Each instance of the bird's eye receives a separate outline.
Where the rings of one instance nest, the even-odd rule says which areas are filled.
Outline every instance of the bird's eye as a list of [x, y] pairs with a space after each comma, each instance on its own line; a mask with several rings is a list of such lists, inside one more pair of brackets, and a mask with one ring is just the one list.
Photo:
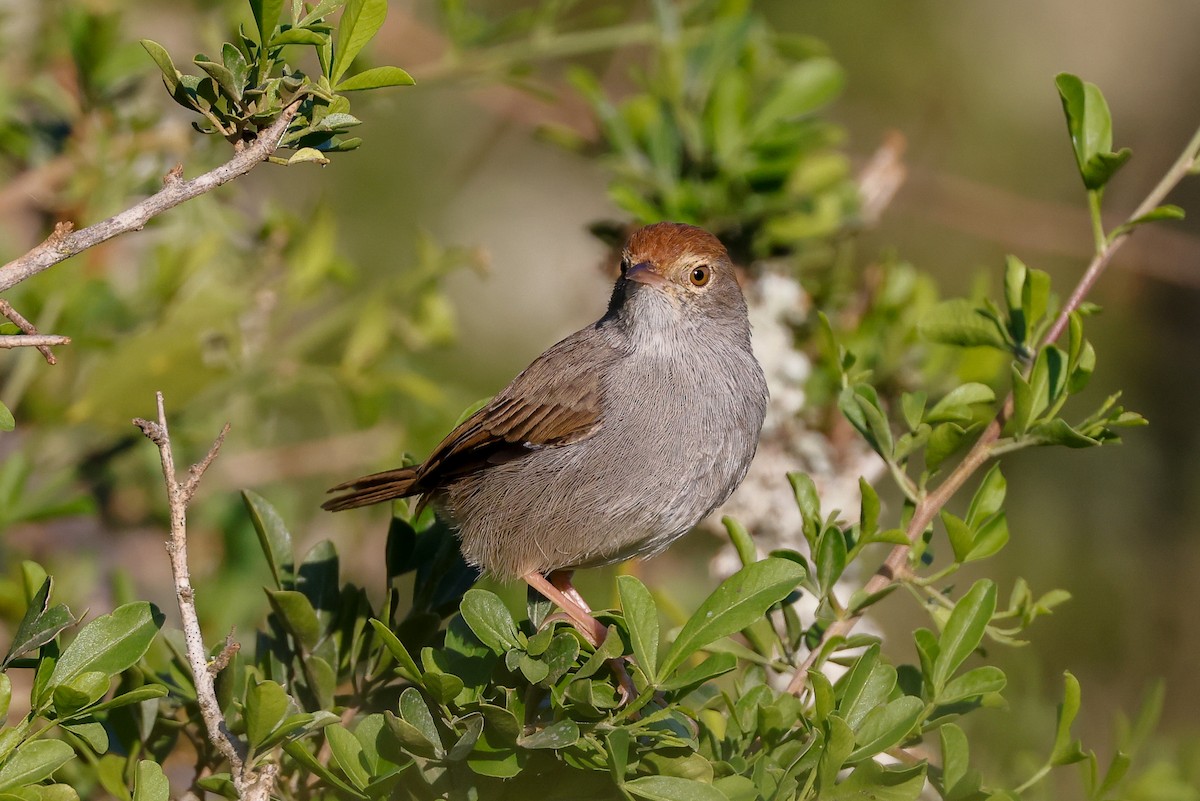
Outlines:
[[711, 279], [711, 268], [707, 265], [701, 265], [694, 268], [691, 272], [689, 278], [691, 282], [694, 286], [701, 287], [705, 286]]

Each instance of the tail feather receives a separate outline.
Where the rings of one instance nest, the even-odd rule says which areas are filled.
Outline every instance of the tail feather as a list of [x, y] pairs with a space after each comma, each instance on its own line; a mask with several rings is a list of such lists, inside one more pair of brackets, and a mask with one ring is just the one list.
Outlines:
[[323, 503], [322, 508], [329, 511], [340, 511], [378, 503], [417, 494], [423, 490], [417, 487], [417, 472], [415, 467], [405, 467], [365, 476], [336, 486], [330, 489], [330, 493], [343, 493]]

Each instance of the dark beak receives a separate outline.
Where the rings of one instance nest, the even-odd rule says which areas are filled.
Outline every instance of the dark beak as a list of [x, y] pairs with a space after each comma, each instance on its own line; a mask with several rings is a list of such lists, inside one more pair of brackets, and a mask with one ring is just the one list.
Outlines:
[[669, 283], [667, 279], [660, 274], [649, 262], [640, 262], [627, 269], [624, 277], [629, 280], [643, 284], [658, 287], [664, 287]]

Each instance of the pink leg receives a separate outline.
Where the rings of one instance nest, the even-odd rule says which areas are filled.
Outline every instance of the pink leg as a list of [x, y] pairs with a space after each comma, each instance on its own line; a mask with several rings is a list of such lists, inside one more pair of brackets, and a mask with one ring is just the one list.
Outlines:
[[[598, 647], [605, 639], [607, 631], [591, 614], [586, 604], [581, 605], [540, 574], [535, 571], [523, 576], [524, 580], [537, 591], [560, 607], [570, 618], [575, 626], [589, 643], [594, 647]], [[572, 593], [578, 598], [578, 593], [571, 587]], [[569, 587], [569, 575], [567, 583]]]
[[[529, 585], [559, 606], [593, 647], [598, 647], [607, 636], [607, 629], [593, 617], [589, 606], [571, 582], [573, 571], [564, 570], [551, 572], [548, 578], [534, 572], [523, 577]], [[621, 705], [627, 704], [636, 694], [636, 690], [621, 658], [612, 658], [608, 663], [619, 683]]]

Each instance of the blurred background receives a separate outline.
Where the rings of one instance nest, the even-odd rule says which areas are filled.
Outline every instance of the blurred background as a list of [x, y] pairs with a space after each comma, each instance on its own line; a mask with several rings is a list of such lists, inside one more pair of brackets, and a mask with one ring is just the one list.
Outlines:
[[[0, 439], [0, 603], [7, 619], [21, 603], [15, 565], [25, 557], [43, 561], [76, 608], [104, 608], [126, 581], [167, 608], [170, 596], [157, 454], [128, 423], [153, 412], [153, 391], [163, 389], [181, 460], [198, 458], [226, 419], [234, 428], [192, 511], [201, 607], [214, 631], [261, 617], [263, 564], [236, 492], [251, 488], [277, 505], [301, 545], [331, 538], [367, 587], [377, 582], [387, 509], [329, 517], [317, 509], [326, 486], [427, 452], [469, 404], [494, 392], [547, 346], [603, 313], [610, 285], [604, 234], [645, 216], [690, 217], [728, 234], [753, 280], [783, 259], [818, 305], [863, 339], [864, 318], [881, 327], [867, 345], [879, 377], [905, 389], [948, 367], [938, 356], [895, 357], [888, 322], [912, 345], [910, 314], [940, 296], [999, 293], [1005, 253], [1050, 273], [1060, 294], [1071, 288], [1092, 255], [1086, 205], [1053, 80], [1063, 70], [1100, 84], [1114, 113], [1114, 142], [1135, 152], [1103, 198], [1114, 226], [1153, 188], [1200, 122], [1200, 58], [1194, 44], [1200, 5], [1166, 0], [973, 4], [861, 2], [649, 4], [395, 2], [366, 59], [407, 68], [418, 86], [354, 97], [363, 146], [323, 167], [269, 167], [21, 285], [7, 297], [43, 330], [73, 337], [54, 368], [28, 349], [0, 354], [0, 399], [14, 410], [18, 429]], [[1006, 462], [1012, 542], [986, 570], [1006, 588], [1020, 575], [1041, 592], [1060, 586], [1074, 597], [1031, 629], [1032, 646], [996, 654], [1009, 674], [1010, 709], [977, 716], [996, 748], [980, 757], [986, 771], [1026, 773], [1050, 743], [1061, 672], [1070, 668], [1084, 685], [1084, 745], [1108, 750], [1114, 715], [1133, 712], [1155, 680], [1165, 679], [1164, 744], [1146, 764], [1200, 765], [1200, 623], [1188, 600], [1200, 574], [1200, 430], [1190, 413], [1200, 382], [1194, 354], [1200, 343], [1200, 186], [1189, 182], [1170, 198], [1194, 219], [1138, 230], [1091, 296], [1105, 311], [1088, 325], [1100, 362], [1079, 415], [1113, 391], [1152, 422], [1114, 448], [1025, 450]], [[91, 222], [124, 208], [181, 160], [189, 177], [227, 157], [227, 146], [191, 132], [187, 112], [171, 104], [137, 39], [159, 40], [182, 63], [230, 35], [230, 21], [250, 19], [241, 2], [0, 1], [0, 178], [0, 247], [9, 259], [39, 242], [55, 219]], [[735, 63], [746, 72], [745, 98], [771, 93], [793, 63], [814, 66], [810, 118], [790, 146], [821, 169], [784, 164], [788, 176], [772, 183], [777, 141], [744, 142], [764, 176], [743, 188], [700, 173], [673, 195], [642, 174], [606, 114], [616, 108], [654, 154], [653, 97], [688, 143], [687, 91], [671, 96], [672, 68], [691, 69], [709, 29], [726, 31], [731, 62], [709, 64], [714, 87]], [[685, 608], [703, 596], [719, 538], [696, 533], [663, 557], [636, 567], [653, 587], [685, 572], [705, 578], [674, 600]], [[904, 164], [894, 199], [865, 214], [853, 182], [877, 151]], [[907, 634], [926, 614], [898, 597], [879, 623], [897, 660], [913, 659]], [[889, 311], [868, 287], [881, 276], [909, 275], [916, 286]], [[750, 190], [806, 210], [772, 228]], [[829, 427], [817, 369], [802, 418], [815, 430]], [[580, 584], [601, 606], [611, 601], [612, 576], [594, 570]], [[720, 123], [701, 114], [697, 129], [721, 152]], [[845, 321], [857, 298], [872, 310]], [[710, 203], [704, 189], [719, 184], [727, 194]], [[980, 372], [979, 361], [948, 368]]]

